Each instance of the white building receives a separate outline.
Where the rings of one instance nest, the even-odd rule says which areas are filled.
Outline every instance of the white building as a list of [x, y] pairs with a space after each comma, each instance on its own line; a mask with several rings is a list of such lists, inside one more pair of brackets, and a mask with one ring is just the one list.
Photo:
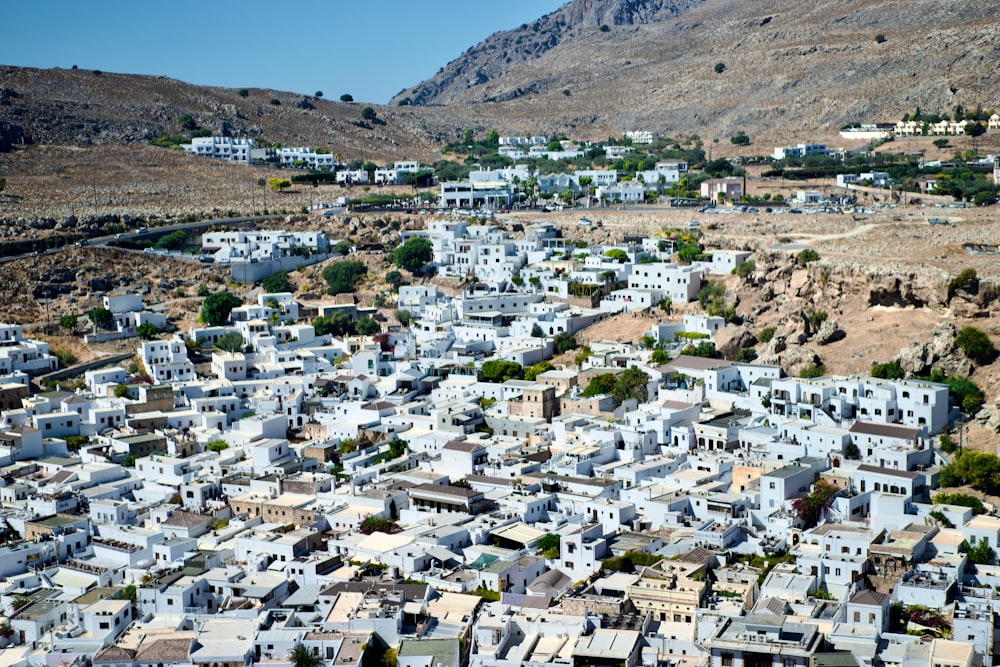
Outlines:
[[202, 157], [209, 157], [237, 162], [249, 163], [252, 157], [251, 152], [256, 146], [255, 141], [250, 138], [237, 138], [217, 136], [199, 137], [193, 138], [191, 144], [182, 144], [181, 148], [186, 151]]

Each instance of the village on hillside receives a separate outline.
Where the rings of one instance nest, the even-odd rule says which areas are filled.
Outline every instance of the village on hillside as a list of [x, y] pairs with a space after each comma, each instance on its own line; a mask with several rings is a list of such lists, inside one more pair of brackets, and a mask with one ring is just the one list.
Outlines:
[[[697, 226], [608, 245], [569, 241], [552, 223], [531, 223], [513, 235], [487, 218], [440, 215], [403, 234], [393, 254], [396, 319], [388, 322], [374, 308], [289, 289], [287, 271], [330, 258], [322, 273], [329, 294], [349, 295], [367, 270], [351, 243], [318, 232], [216, 229], [201, 235], [202, 259], [231, 268], [235, 281], [262, 284], [249, 303], [225, 289], [205, 290], [200, 323], [180, 330], [139, 294], [113, 290], [91, 314], [89, 341], [119, 340], [136, 352], [76, 369], [84, 381], [70, 384], [48, 345], [16, 325], [0, 326], [1, 605], [6, 619], [0, 632], [10, 664], [124, 667], [286, 665], [529, 666], [911, 666], [992, 666], [1000, 573], [1000, 516], [967, 487], [994, 489], [997, 458], [962, 449], [962, 428], [973, 407], [960, 377], [906, 378], [892, 363], [872, 367], [872, 375], [830, 376], [814, 364], [791, 370], [758, 362], [751, 348], [724, 359], [714, 342], [736, 319], [719, 278], [753, 274], [750, 252], [703, 247]], [[580, 332], [609, 318], [684, 307], [685, 315], [653, 325], [639, 343], [577, 340]], [[844, 335], [817, 313], [808, 325], [824, 340]], [[457, 280], [460, 290], [444, 290], [425, 278], [432, 274]]]

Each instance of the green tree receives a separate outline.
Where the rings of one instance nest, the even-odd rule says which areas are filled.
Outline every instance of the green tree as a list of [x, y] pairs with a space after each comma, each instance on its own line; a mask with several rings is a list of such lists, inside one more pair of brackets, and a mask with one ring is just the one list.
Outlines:
[[409, 310], [404, 309], [400, 309], [396, 311], [396, 318], [399, 322], [401, 326], [405, 327], [409, 326], [412, 320], [412, 315]]
[[803, 266], [817, 261], [820, 259], [819, 254], [814, 250], [810, 248], [806, 248], [799, 252], [796, 258], [798, 263]]
[[375, 334], [380, 331], [380, 324], [369, 316], [359, 318], [355, 324], [355, 330], [357, 334], [366, 336]]
[[242, 300], [233, 293], [226, 291], [219, 291], [211, 294], [205, 298], [199, 317], [202, 322], [209, 326], [218, 326], [227, 322], [233, 309], [242, 305]]
[[735, 145], [744, 146], [750, 145], [751, 141], [749, 137], [743, 130], [739, 130], [737, 133], [730, 138], [731, 143]]
[[288, 657], [294, 667], [323, 667], [324, 662], [321, 656], [317, 653], [315, 653], [303, 644], [297, 643], [289, 652]]
[[989, 337], [986, 333], [979, 329], [971, 326], [966, 326], [958, 332], [955, 343], [965, 354], [968, 357], [977, 363], [984, 364], [989, 363], [996, 354], [996, 349]]
[[974, 565], [989, 565], [994, 563], [996, 559], [996, 553], [989, 545], [986, 538], [980, 538], [979, 542], [974, 545], [970, 545], [967, 541], [963, 541], [959, 547], [959, 551], [967, 553], [968, 561]]
[[905, 371], [898, 361], [893, 360], [885, 363], [875, 364], [871, 369], [870, 373], [871, 377], [882, 379], [902, 379], [905, 375]]
[[89, 312], [89, 317], [94, 324], [96, 329], [110, 329], [114, 324], [114, 314], [109, 310], [102, 307], [96, 307]]
[[362, 118], [367, 121], [372, 121], [376, 119], [377, 115], [376, 110], [372, 107], [368, 106], [363, 109], [361, 115]]
[[265, 277], [262, 281], [262, 288], [264, 292], [269, 294], [289, 292], [295, 291], [289, 279], [287, 271], [280, 270]]
[[574, 335], [568, 332], [560, 332], [554, 336], [553, 341], [554, 347], [557, 354], [561, 354], [578, 348], [579, 344]]
[[160, 333], [160, 329], [148, 321], [139, 325], [136, 330], [139, 336], [144, 340], [150, 340]]
[[949, 139], [945, 138], [936, 139], [932, 142], [934, 146], [940, 149], [947, 147], [949, 143]]
[[216, 439], [208, 442], [205, 446], [206, 451], [216, 452], [220, 452], [230, 447], [229, 443], [222, 439]]
[[687, 346], [683, 351], [685, 355], [705, 358], [720, 359], [723, 357], [722, 353], [718, 350], [713, 342], [706, 340], [702, 340], [696, 344]]
[[273, 178], [269, 178], [267, 182], [269, 189], [273, 191], [279, 192], [291, 187], [292, 183], [290, 179]]
[[59, 325], [60, 327], [67, 330], [72, 333], [76, 332], [78, 324], [78, 317], [74, 314], [69, 315], [60, 316]]
[[528, 381], [535, 381], [540, 374], [553, 369], [553, 365], [547, 361], [542, 361], [540, 362], [524, 368], [524, 379]]
[[320, 316], [314, 319], [312, 323], [316, 334], [321, 336], [326, 335], [331, 335], [337, 337], [341, 337], [349, 334], [354, 331], [354, 324], [346, 314], [340, 311], [336, 311], [329, 316]]
[[592, 377], [587, 386], [581, 393], [582, 396], [588, 398], [607, 394], [611, 395], [615, 387], [616, 382], [616, 378], [614, 374], [608, 373], [606, 374], [600, 374]]
[[538, 552], [546, 558], [551, 560], [558, 559], [560, 555], [561, 537], [558, 533], [548, 533], [540, 539], [537, 544]]
[[317, 90], [314, 94], [314, 96], [318, 98], [322, 98], [323, 96], [323, 91], [319, 90]]
[[356, 283], [360, 281], [368, 269], [363, 263], [355, 261], [339, 261], [328, 265], [323, 269], [322, 276], [328, 285], [328, 292], [333, 295], [353, 292]]
[[169, 250], [180, 250], [187, 244], [187, 236], [184, 231], [179, 230], [165, 235], [159, 238], [154, 245], [155, 248]]
[[952, 505], [971, 508], [974, 515], [984, 514], [987, 511], [981, 499], [971, 495], [962, 493], [951, 493], [941, 492], [934, 495], [932, 499], [934, 503], [939, 504]]
[[386, 283], [389, 284], [394, 291], [398, 291], [399, 287], [403, 284], [403, 277], [401, 273], [395, 269], [386, 273], [385, 278]]
[[481, 370], [481, 376], [484, 382], [501, 383], [511, 379], [521, 379], [522, 375], [522, 368], [519, 363], [499, 360], [492, 360], [484, 363]]
[[615, 385], [611, 393], [619, 405], [627, 399], [634, 399], [641, 403], [648, 399], [648, 388], [649, 376], [644, 372], [635, 367], [631, 367], [622, 372], [616, 379]]
[[984, 493], [995, 494], [1000, 488], [1000, 460], [995, 455], [971, 450], [964, 450], [954, 458], [952, 462], [941, 469], [939, 477], [940, 486], [944, 488], [968, 485]]
[[433, 260], [433, 246], [430, 240], [420, 237], [412, 237], [395, 249], [394, 254], [394, 262], [399, 267], [414, 273]]
[[625, 263], [628, 259], [627, 252], [621, 249], [613, 248], [608, 250], [604, 253], [604, 257], [611, 259], [619, 263]]
[[345, 93], [340, 96], [339, 100], [346, 103], [350, 103], [354, 101], [354, 99], [352, 95]]
[[237, 331], [231, 331], [220, 336], [214, 347], [220, 350], [233, 353], [241, 351], [244, 341], [242, 334]]
[[241, 88], [240, 90], [239, 88], [238, 95], [242, 98], [247, 98], [249, 95], [249, 90], [245, 88]]

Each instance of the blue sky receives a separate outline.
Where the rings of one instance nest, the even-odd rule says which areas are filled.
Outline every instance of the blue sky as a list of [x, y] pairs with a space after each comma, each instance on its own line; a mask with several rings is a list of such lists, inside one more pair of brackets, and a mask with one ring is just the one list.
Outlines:
[[439, 68], [493, 32], [513, 28], [553, 11], [567, 0], [504, 0], [498, 3], [481, 0], [338, 0], [289, 2], [254, 0], [177, 0], [167, 3], [150, 0], [34, 0], [7, 3], [3, 11], [5, 27], [0, 44], [0, 64], [49, 68], [78, 66], [85, 69], [168, 76], [197, 84], [237, 87], [262, 87], [311, 94], [320, 89], [328, 99], [350, 92], [357, 101], [384, 103], [401, 90], [433, 75]]

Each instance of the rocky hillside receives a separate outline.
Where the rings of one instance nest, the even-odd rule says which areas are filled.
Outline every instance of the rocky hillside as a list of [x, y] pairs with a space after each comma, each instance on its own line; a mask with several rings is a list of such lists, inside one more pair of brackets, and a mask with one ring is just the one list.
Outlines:
[[1000, 46], [995, 3], [990, 0], [944, 3], [929, 0], [899, 0], [875, 4], [858, 0], [820, 0], [810, 3], [786, 0], [574, 0], [560, 10], [511, 31], [494, 34], [443, 68], [435, 77], [399, 94], [396, 100], [425, 105], [487, 105], [496, 115], [515, 108], [520, 116], [544, 119], [559, 117], [570, 126], [622, 130], [639, 127], [666, 132], [686, 131], [725, 136], [740, 128], [752, 133], [771, 132], [793, 124], [797, 132], [836, 129], [844, 123], [894, 119], [918, 106], [927, 111], [951, 112], [955, 105], [993, 107], [997, 102], [988, 83], [1000, 72], [1000, 62], [993, 56]]
[[[564, 43], [577, 41], [586, 32], [610, 32], [612, 26], [650, 24], [680, 15], [691, 8], [699, 5], [705, 0], [574, 0], [561, 8], [517, 29], [496, 33], [477, 45], [468, 49], [462, 56], [450, 63], [431, 79], [399, 94], [394, 102], [405, 100], [414, 105], [445, 104], [456, 101], [468, 101], [464, 91], [492, 81], [515, 69], [520, 64], [541, 58], [552, 49]], [[491, 99], [513, 99], [543, 89], [543, 81], [536, 80]]]
[[[453, 137], [455, 123], [442, 115], [443, 120], [404, 108], [379, 108], [374, 122], [362, 119], [363, 104], [348, 104], [285, 92], [262, 89], [232, 89], [192, 85], [166, 77], [119, 74], [86, 70], [40, 69], [0, 66], [0, 153], [30, 143], [65, 146], [114, 145], [148, 142], [163, 134], [182, 135], [196, 128], [219, 134], [250, 137], [269, 142], [320, 147], [349, 156], [380, 161], [430, 155], [439, 146]], [[184, 116], [191, 117], [186, 129], [179, 124]]]

